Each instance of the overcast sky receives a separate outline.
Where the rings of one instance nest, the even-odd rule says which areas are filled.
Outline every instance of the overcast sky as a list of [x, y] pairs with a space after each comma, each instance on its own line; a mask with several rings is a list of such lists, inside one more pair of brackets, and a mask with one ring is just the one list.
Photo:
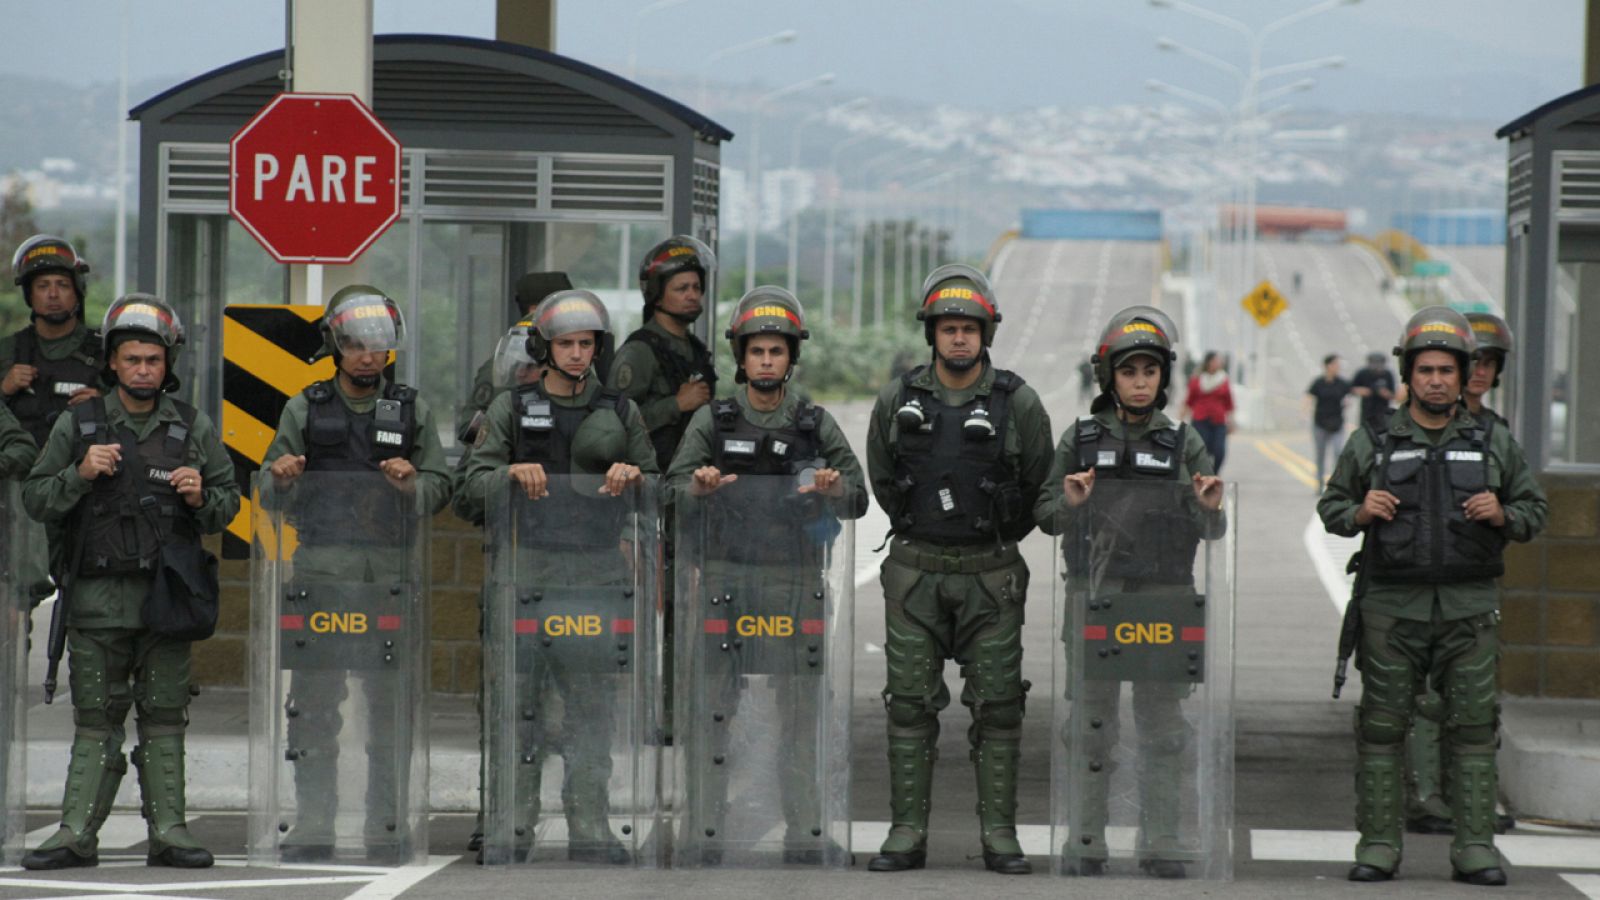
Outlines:
[[[1139, 0], [690, 0], [640, 17], [647, 0], [559, 0], [558, 52], [621, 71], [635, 32], [642, 83], [668, 73], [782, 85], [833, 70], [839, 96], [867, 94], [1004, 111], [1043, 105], [1079, 106], [1151, 101], [1144, 81], [1156, 77], [1229, 102], [1238, 99], [1238, 82], [1227, 74], [1154, 45], [1164, 35], [1230, 63], [1245, 65], [1249, 46], [1243, 35], [1170, 9], [1156, 9]], [[1295, 99], [1297, 108], [1415, 113], [1504, 121], [1580, 85], [1584, 3], [1580, 0], [1364, 0], [1274, 32], [1264, 43], [1264, 67], [1335, 55], [1347, 58], [1343, 69], [1318, 73], [1316, 90]], [[129, 70], [134, 82], [159, 79], [173, 84], [243, 57], [282, 46], [284, 3], [273, 0], [56, 0], [48, 6], [50, 22], [71, 24], [68, 32], [12, 33], [0, 58], [0, 72], [39, 75], [80, 84], [117, 78], [123, 8], [131, 11]], [[376, 0], [376, 30], [492, 37], [494, 0]], [[1310, 0], [1196, 0], [1200, 4], [1257, 28], [1304, 7]], [[790, 27], [802, 32], [798, 42], [738, 55], [709, 70], [700, 61], [717, 50]], [[0, 21], [16, 24], [42, 8], [31, 0], [0, 0]]]

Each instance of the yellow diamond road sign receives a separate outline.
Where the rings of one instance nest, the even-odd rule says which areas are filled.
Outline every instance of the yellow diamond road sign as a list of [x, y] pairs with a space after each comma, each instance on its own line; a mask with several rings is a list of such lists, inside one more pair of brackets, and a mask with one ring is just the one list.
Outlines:
[[1266, 327], [1279, 315], [1287, 309], [1288, 303], [1270, 282], [1264, 280], [1243, 297], [1242, 306], [1255, 320], [1259, 326]]

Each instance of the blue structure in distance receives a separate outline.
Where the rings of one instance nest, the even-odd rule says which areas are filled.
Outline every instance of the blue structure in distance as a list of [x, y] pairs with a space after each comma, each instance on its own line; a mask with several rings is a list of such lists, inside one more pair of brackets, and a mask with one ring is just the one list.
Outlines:
[[1422, 244], [1443, 246], [1454, 245], [1497, 245], [1505, 243], [1506, 217], [1503, 209], [1452, 209], [1415, 213], [1396, 213], [1392, 219], [1393, 227], [1410, 235]]
[[1024, 209], [1021, 214], [1020, 236], [1025, 239], [1159, 241], [1163, 238], [1161, 211], [1157, 210], [1086, 210], [1064, 209]]

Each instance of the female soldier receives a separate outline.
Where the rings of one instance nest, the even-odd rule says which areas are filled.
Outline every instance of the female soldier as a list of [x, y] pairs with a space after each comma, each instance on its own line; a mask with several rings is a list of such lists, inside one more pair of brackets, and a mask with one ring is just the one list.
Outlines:
[[[1063, 434], [1034, 513], [1042, 531], [1063, 535], [1068, 575], [1068, 653], [1086, 614], [1114, 595], [1169, 596], [1193, 592], [1194, 557], [1201, 539], [1221, 536], [1223, 487], [1199, 434], [1164, 415], [1177, 334], [1169, 317], [1150, 307], [1135, 305], [1113, 316], [1093, 358], [1100, 392], [1087, 416]], [[1180, 703], [1192, 690], [1185, 680], [1134, 680], [1133, 711], [1138, 741], [1137, 764], [1140, 868], [1161, 878], [1182, 878], [1187, 872], [1179, 859], [1180, 765], [1189, 730]], [[1121, 680], [1095, 679], [1081, 658], [1073, 668], [1072, 710], [1063, 739], [1084, 758], [1071, 760], [1071, 840], [1063, 852], [1070, 874], [1102, 875], [1108, 859], [1105, 842], [1110, 777], [1116, 769]], [[1112, 478], [1096, 495], [1096, 481]]]

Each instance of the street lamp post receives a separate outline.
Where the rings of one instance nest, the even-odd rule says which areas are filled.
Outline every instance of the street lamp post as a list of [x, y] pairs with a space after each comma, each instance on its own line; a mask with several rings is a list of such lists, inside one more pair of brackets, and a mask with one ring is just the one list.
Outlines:
[[[834, 301], [834, 281], [836, 261], [835, 233], [837, 204], [839, 192], [838, 158], [842, 150], [876, 136], [868, 133], [854, 136], [834, 145], [830, 152], [829, 169], [829, 190], [826, 207], [824, 233], [823, 320], [831, 325], [833, 321]], [[855, 290], [859, 296], [859, 257], [854, 271], [857, 283]], [[859, 215], [856, 235], [860, 236]]]
[[[829, 118], [835, 113], [858, 109], [871, 102], [865, 97], [859, 97], [807, 116], [795, 125], [792, 135], [789, 168], [791, 172], [797, 171], [800, 139], [806, 124], [818, 118]], [[791, 210], [788, 227], [787, 288], [792, 295], [797, 293], [798, 239], [798, 210]], [[831, 181], [829, 187], [828, 219], [826, 228], [825, 277], [828, 281], [825, 296], [831, 292], [832, 217], [833, 211], [832, 195], [834, 191]], [[831, 302], [825, 302], [824, 316], [826, 321], [831, 321]], [[837, 160], [836, 152], [831, 159], [831, 163]], [[847, 139], [846, 144], [857, 139]]]
[[[1245, 70], [1203, 52], [1184, 47], [1169, 39], [1161, 39], [1157, 45], [1163, 49], [1176, 51], [1209, 65], [1228, 71], [1243, 80], [1243, 88], [1237, 114], [1238, 123], [1247, 127], [1240, 128], [1245, 163], [1244, 192], [1244, 243], [1241, 281], [1245, 290], [1253, 288], [1254, 279], [1258, 166], [1257, 154], [1259, 144], [1256, 121], [1263, 96], [1259, 89], [1263, 78], [1314, 68], [1333, 68], [1343, 64], [1343, 58], [1331, 57], [1263, 69], [1261, 62], [1264, 43], [1269, 35], [1287, 26], [1344, 5], [1352, 5], [1360, 0], [1322, 0], [1257, 28], [1252, 28], [1242, 21], [1213, 11], [1186, 0], [1148, 0], [1151, 6], [1171, 8], [1240, 33], [1249, 43], [1249, 68]], [[1250, 380], [1259, 375], [1259, 354], [1254, 332], [1250, 332], [1251, 353]], [[1298, 81], [1294, 90], [1303, 90], [1310, 86]]]
[[778, 89], [760, 97], [755, 104], [749, 167], [749, 183], [747, 187], [746, 257], [745, 288], [746, 293], [754, 289], [756, 269], [756, 245], [760, 208], [760, 141], [763, 109], [771, 102], [785, 96], [832, 83], [836, 76], [830, 72]]
[[768, 46], [792, 43], [798, 39], [799, 31], [789, 29], [721, 49], [708, 55], [702, 63], [698, 87], [697, 102], [699, 109], [703, 112], [708, 100], [708, 78], [710, 69], [715, 63], [732, 56]]

